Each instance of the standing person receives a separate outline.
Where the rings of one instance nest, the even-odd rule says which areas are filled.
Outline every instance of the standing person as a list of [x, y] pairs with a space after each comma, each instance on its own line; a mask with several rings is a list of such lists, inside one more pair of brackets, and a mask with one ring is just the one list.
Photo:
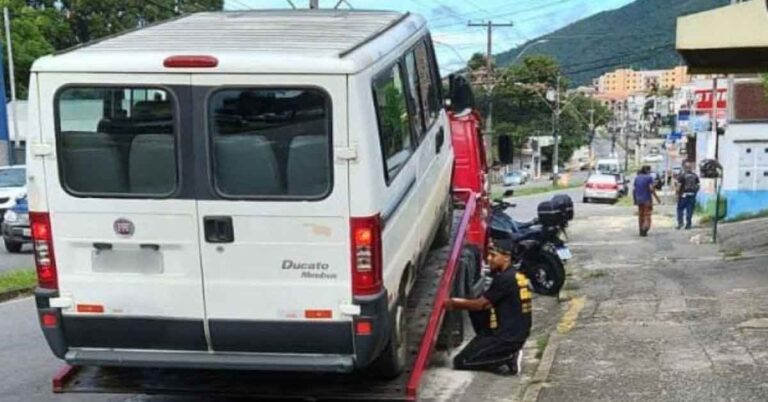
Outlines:
[[650, 166], [646, 165], [640, 169], [634, 182], [633, 197], [635, 205], [638, 207], [638, 219], [640, 236], [646, 237], [650, 229], [652, 221], [653, 201], [653, 197], [660, 205], [661, 201], [656, 192], [654, 180], [650, 174], [651, 170]]
[[513, 259], [512, 254], [513, 244], [510, 240], [494, 240], [487, 258], [494, 278], [490, 287], [481, 297], [474, 299], [451, 298], [446, 301], [446, 308], [450, 310], [468, 310], [476, 335], [462, 351], [454, 358], [454, 368], [460, 370], [484, 370], [495, 371], [509, 369], [508, 373], [514, 375], [520, 372], [520, 365], [522, 358], [522, 348], [529, 336], [532, 323], [532, 303], [527, 278], [512, 267]]
[[692, 225], [692, 218], [696, 201], [696, 196], [700, 188], [700, 179], [693, 171], [692, 164], [687, 160], [683, 165], [683, 173], [678, 177], [677, 188], [677, 198], [678, 196], [677, 212], [678, 230], [682, 228], [684, 223], [683, 217], [685, 214], [685, 230], [691, 229]]

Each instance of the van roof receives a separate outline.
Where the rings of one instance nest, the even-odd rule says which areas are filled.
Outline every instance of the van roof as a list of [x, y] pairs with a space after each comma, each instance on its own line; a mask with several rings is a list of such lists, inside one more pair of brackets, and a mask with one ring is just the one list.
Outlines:
[[[384, 11], [331, 10], [260, 10], [195, 13], [102, 39], [38, 59], [31, 70], [37, 72], [118, 72], [183, 73], [197, 72], [216, 73], [293, 73], [348, 74], [363, 70], [425, 28], [426, 20], [415, 14]], [[165, 68], [162, 62], [171, 55], [211, 55], [219, 60], [218, 67], [201, 69]]]

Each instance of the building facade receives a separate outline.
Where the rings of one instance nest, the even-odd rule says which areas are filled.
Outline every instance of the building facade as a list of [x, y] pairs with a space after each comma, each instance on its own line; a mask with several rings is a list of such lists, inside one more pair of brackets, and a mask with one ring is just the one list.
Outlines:
[[620, 96], [627, 96], [633, 93], [640, 92], [647, 92], [654, 88], [663, 89], [678, 89], [690, 81], [686, 66], [679, 66], [668, 70], [652, 70], [636, 71], [632, 69], [620, 69], [604, 74], [596, 80], [598, 92], [602, 94], [610, 94]]

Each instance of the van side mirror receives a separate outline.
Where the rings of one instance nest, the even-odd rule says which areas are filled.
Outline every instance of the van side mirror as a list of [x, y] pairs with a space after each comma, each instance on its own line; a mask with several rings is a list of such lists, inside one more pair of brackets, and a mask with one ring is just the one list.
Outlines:
[[452, 110], [457, 111], [461, 111], [468, 108], [473, 109], [475, 108], [475, 101], [471, 85], [465, 77], [458, 75], [449, 75], [449, 95], [448, 99]]

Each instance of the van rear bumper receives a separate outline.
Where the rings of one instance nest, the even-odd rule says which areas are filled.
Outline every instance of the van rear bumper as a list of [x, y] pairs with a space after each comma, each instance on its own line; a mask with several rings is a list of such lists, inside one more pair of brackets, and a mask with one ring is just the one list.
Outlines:
[[[49, 300], [58, 296], [58, 291], [38, 288], [35, 293], [39, 315], [55, 314], [59, 326], [42, 328], [48, 344], [56, 356], [72, 364], [115, 366], [232, 369], [279, 371], [349, 372], [369, 366], [385, 347], [390, 337], [391, 319], [386, 291], [370, 297], [354, 300], [361, 309], [361, 314], [350, 321], [320, 322], [281, 322], [253, 321], [211, 322], [213, 352], [209, 351], [201, 321], [160, 318], [146, 318], [103, 316], [63, 316], [61, 310], [50, 306]], [[355, 334], [355, 322], [360, 320], [370, 322], [371, 334]]]
[[131, 351], [84, 349], [70, 349], [64, 357], [67, 362], [74, 365], [116, 366], [125, 367], [153, 367], [164, 368], [249, 370], [283, 372], [326, 372], [345, 373], [352, 372], [355, 368], [354, 357], [350, 355], [265, 354], [239, 353], [174, 352], [154, 351]]

